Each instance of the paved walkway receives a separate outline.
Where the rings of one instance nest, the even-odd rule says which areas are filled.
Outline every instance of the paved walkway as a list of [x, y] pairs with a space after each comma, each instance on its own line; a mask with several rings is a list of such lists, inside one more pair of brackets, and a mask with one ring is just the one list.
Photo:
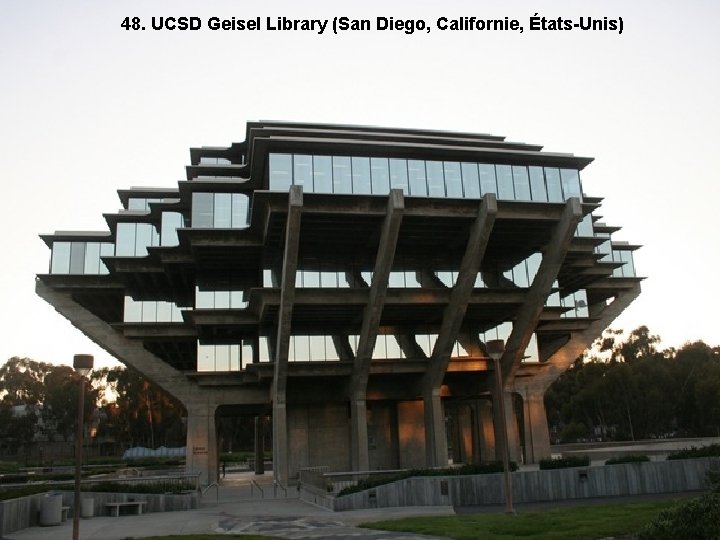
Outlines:
[[[358, 527], [359, 523], [417, 515], [450, 515], [454, 513], [452, 507], [421, 507], [378, 509], [334, 513], [299, 500], [296, 493], [288, 491], [288, 498], [272, 499], [272, 487], [268, 482], [270, 478], [261, 479], [265, 497], [261, 499], [258, 490], [253, 488], [255, 498], [250, 498], [249, 475], [230, 475], [216, 493], [213, 487], [206, 493], [202, 507], [196, 510], [145, 514], [140, 516], [98, 517], [80, 520], [80, 538], [90, 540], [120, 540], [136, 537], [160, 535], [200, 533], [245, 534], [254, 533], [291, 539], [307, 538], [329, 540], [342, 539], [369, 540], [430, 539], [438, 537], [369, 530]], [[51, 527], [32, 527], [8, 534], [2, 540], [69, 540], [72, 536], [72, 518], [60, 525]]]

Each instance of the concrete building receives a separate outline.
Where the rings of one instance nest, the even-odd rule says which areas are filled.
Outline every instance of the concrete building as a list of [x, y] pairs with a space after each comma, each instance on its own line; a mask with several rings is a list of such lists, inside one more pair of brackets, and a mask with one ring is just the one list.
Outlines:
[[[106, 216], [106, 232], [58, 232], [41, 236], [52, 251], [49, 273], [38, 275], [36, 292], [85, 334], [126, 365], [134, 367], [182, 401], [187, 409], [187, 467], [212, 482], [217, 476], [217, 415], [272, 417], [274, 475], [283, 485], [293, 481], [302, 467], [325, 466], [338, 471], [425, 467], [496, 459], [503, 422], [494, 403], [505, 400], [511, 458], [531, 463], [549, 455], [549, 440], [543, 392], [640, 293], [631, 253], [638, 247], [611, 241], [615, 228], [597, 221], [601, 199], [583, 194], [579, 173], [592, 159], [542, 151], [540, 146], [513, 142], [491, 135], [335, 125], [249, 122], [244, 142], [225, 147], [192, 148], [186, 179], [171, 189], [135, 188], [118, 191], [124, 209]], [[499, 389], [484, 343], [494, 338], [506, 341]]]

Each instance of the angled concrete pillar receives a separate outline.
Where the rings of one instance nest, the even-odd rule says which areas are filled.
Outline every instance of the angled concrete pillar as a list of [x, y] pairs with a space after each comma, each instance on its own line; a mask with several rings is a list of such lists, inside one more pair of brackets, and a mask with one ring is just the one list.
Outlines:
[[440, 389], [449, 363], [452, 350], [459, 333], [492, 230], [497, 212], [497, 202], [494, 194], [486, 194], [481, 201], [477, 216], [470, 229], [468, 241], [460, 266], [456, 282], [452, 289], [449, 302], [444, 311], [440, 329], [423, 382], [423, 398], [425, 403], [427, 467], [442, 467], [448, 465], [447, 438], [440, 396]]
[[281, 289], [276, 346], [275, 350], [273, 384], [271, 390], [271, 398], [273, 405], [273, 478], [282, 485], [287, 485], [289, 476], [287, 414], [286, 407], [288, 356], [292, 315], [295, 296], [295, 285], [298, 260], [300, 226], [303, 202], [302, 186], [290, 186], [282, 274], [280, 283]]
[[369, 372], [387, 290], [389, 277], [392, 266], [404, 208], [404, 198], [401, 190], [393, 189], [389, 195], [386, 215], [382, 227], [369, 294], [368, 302], [363, 313], [363, 318], [349, 391], [351, 422], [351, 454], [353, 470], [369, 470], [366, 398]]
[[567, 200], [561, 219], [556, 225], [551, 238], [542, 255], [542, 260], [537, 273], [522, 305], [513, 323], [513, 329], [505, 345], [505, 351], [501, 360], [504, 383], [507, 391], [512, 388], [515, 374], [521, 363], [526, 349], [536, 328], [553, 284], [557, 278], [564, 259], [571, 244], [577, 225], [582, 217], [582, 209], [579, 199], [573, 198]]
[[186, 471], [191, 474], [200, 474], [200, 482], [202, 486], [218, 481], [218, 457], [217, 436], [215, 420], [215, 406], [207, 403], [194, 403], [188, 409], [186, 447]]

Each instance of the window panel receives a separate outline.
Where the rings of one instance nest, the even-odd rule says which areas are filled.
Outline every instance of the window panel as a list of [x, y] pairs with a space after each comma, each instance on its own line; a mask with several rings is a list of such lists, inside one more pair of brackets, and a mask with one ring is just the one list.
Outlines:
[[288, 191], [292, 182], [292, 156], [289, 154], [279, 154], [271, 153], [269, 157], [269, 190]]
[[403, 159], [389, 159], [390, 181], [390, 185], [391, 189], [402, 189], [405, 195], [409, 194], [408, 174], [407, 161]]
[[303, 186], [303, 192], [313, 192], [314, 188], [313, 181], [313, 159], [311, 155], [294, 155], [293, 164], [294, 175], [293, 180], [293, 184]]
[[86, 244], [84, 265], [82, 274], [100, 274], [100, 243], [94, 242], [89, 242]]
[[232, 194], [232, 210], [231, 227], [236, 228], [244, 228], [248, 226], [249, 222], [249, 197], [243, 194]]
[[546, 182], [548, 198], [548, 202], [562, 202], [563, 200], [559, 169], [546, 167], [544, 170]]
[[343, 194], [352, 193], [352, 188], [351, 161], [350, 157], [340, 157], [336, 156], [332, 158], [332, 164], [333, 170], [332, 174], [333, 182], [333, 193]]
[[332, 193], [332, 161], [330, 156], [313, 156], [313, 175], [314, 187], [313, 191], [316, 193]]
[[294, 361], [309, 361], [310, 359], [309, 336], [305, 335], [297, 335], [295, 336], [291, 336], [291, 338], [294, 342]]
[[543, 168], [538, 166], [528, 166], [531, 191], [531, 200], [539, 202], [547, 202], [547, 192], [545, 186], [545, 180], [543, 170]]
[[498, 199], [509, 200], [514, 200], [514, 191], [511, 166], [507, 165], [496, 165], [496, 169], [498, 190]]
[[352, 171], [352, 191], [356, 194], [371, 194], [371, 184], [370, 163], [370, 159], [366, 157], [353, 157], [351, 161]]
[[230, 228], [232, 220], [232, 201], [230, 193], [214, 193], [213, 227], [218, 228]]
[[480, 198], [480, 190], [478, 170], [477, 164], [473, 163], [461, 163], [461, 170], [463, 189], [465, 198]]
[[443, 163], [438, 161], [426, 161], [426, 169], [428, 189], [428, 195], [431, 197], [445, 197], [445, 185], [444, 178]]
[[161, 246], [177, 246], [179, 243], [177, 232], [177, 228], [182, 227], [182, 214], [175, 212], [163, 212], [161, 220]]
[[408, 160], [408, 171], [410, 195], [415, 196], [427, 196], [427, 187], [425, 162], [421, 160]]
[[116, 254], [119, 256], [135, 256], [135, 223], [118, 223], [116, 230]]
[[444, 168], [444, 176], [447, 198], [463, 198], [462, 182], [459, 162], [444, 162], [443, 166]]
[[314, 336], [309, 336], [309, 359], [313, 361], [326, 361], [325, 340], [324, 336], [312, 335]]
[[495, 166], [491, 164], [482, 164], [478, 164], [478, 171], [480, 182], [481, 196], [487, 193], [492, 193], [497, 195], [498, 191], [497, 187]]
[[51, 274], [68, 274], [70, 271], [70, 262], [71, 242], [54, 242], [52, 247], [51, 270]]
[[125, 296], [124, 307], [123, 322], [141, 322], [142, 318], [142, 303], [134, 300], [129, 296]]
[[512, 166], [513, 181], [516, 200], [525, 201], [531, 200], [530, 186], [527, 167], [523, 166]]
[[388, 158], [370, 158], [371, 174], [371, 182], [372, 194], [389, 194], [389, 181]]
[[214, 194], [210, 193], [199, 193], [195, 192], [192, 197], [192, 210], [191, 219], [192, 227], [197, 228], [213, 228], [213, 214]]
[[569, 169], [561, 169], [560, 171], [563, 194], [564, 194], [564, 201], [572, 197], [579, 197], [582, 201], [582, 197], [580, 184], [579, 173], [577, 170]]

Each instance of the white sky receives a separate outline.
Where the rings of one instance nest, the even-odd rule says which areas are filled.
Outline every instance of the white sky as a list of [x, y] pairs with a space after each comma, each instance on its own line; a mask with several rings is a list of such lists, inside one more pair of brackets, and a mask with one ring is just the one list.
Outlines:
[[[518, 141], [543, 144], [546, 149], [597, 158], [582, 174], [586, 194], [605, 197], [601, 213], [606, 223], [624, 227], [614, 238], [645, 245], [634, 257], [639, 275], [647, 276], [641, 296], [614, 325], [629, 330], [644, 323], [670, 347], [701, 338], [711, 345], [720, 345], [717, 305], [720, 295], [718, 240], [719, 225], [717, 156], [720, 145], [720, 1], [656, 2], [573, 1], [387, 1], [125, 1], [121, 2], [0, 0], [0, 131], [2, 263], [0, 326], [0, 363], [15, 355], [56, 363], [70, 363], [75, 352], [94, 352], [97, 364], [106, 365], [111, 359], [34, 294], [34, 274], [47, 272], [50, 253], [37, 234], [62, 230], [107, 230], [102, 214], [121, 207], [115, 190], [132, 186], [173, 186], [183, 177], [191, 146], [227, 145], [244, 139], [246, 121], [261, 119], [347, 123], [493, 133]], [[331, 18], [335, 16], [424, 18], [432, 25], [441, 15], [518, 18], [526, 32], [441, 32], [434, 28], [430, 33], [370, 32], [318, 35], [311, 32], [151, 31], [151, 16], [231, 17]], [[624, 32], [529, 32], [529, 18], [537, 12], [550, 18], [624, 17]], [[125, 16], [139, 16], [149, 30], [133, 32], [119, 27]]]

